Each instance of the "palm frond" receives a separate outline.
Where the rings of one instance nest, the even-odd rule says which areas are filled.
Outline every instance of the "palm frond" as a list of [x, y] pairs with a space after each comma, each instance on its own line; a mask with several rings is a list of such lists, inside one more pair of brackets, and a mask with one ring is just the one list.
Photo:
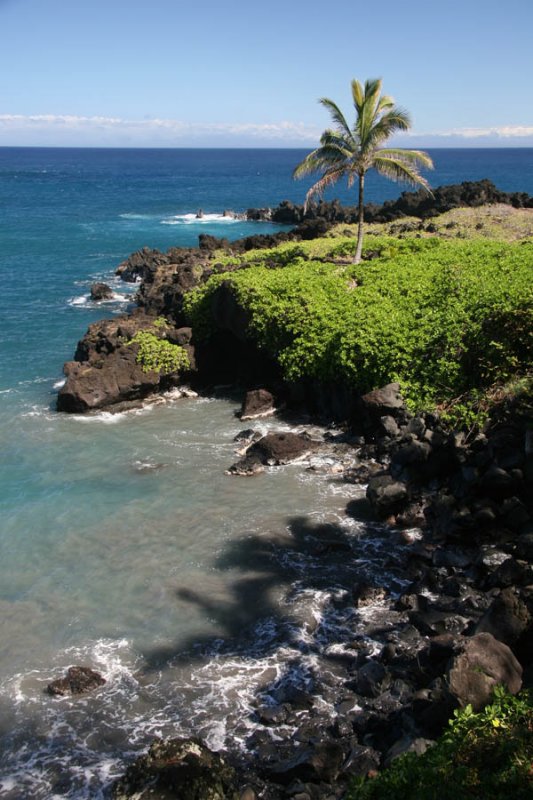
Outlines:
[[410, 163], [415, 164], [419, 167], [429, 169], [433, 169], [434, 167], [433, 161], [429, 155], [423, 151], [417, 150], [410, 150], [402, 148], [383, 148], [378, 151], [378, 155], [384, 156], [388, 158], [395, 158], [406, 161]]
[[333, 121], [335, 122], [339, 129], [345, 136], [350, 137], [353, 135], [349, 125], [341, 110], [333, 100], [323, 97], [319, 101], [328, 111]]
[[306, 195], [304, 205], [304, 212], [306, 211], [312, 198], [316, 196], [322, 196], [325, 190], [347, 174], [346, 168], [342, 166], [336, 168], [332, 168], [326, 171], [316, 183], [311, 186]]
[[376, 111], [378, 114], [382, 114], [386, 112], [394, 107], [394, 99], [389, 96], [383, 95], [380, 99]]
[[366, 138], [366, 145], [368, 149], [373, 149], [377, 148], [391, 136], [395, 131], [407, 131], [411, 126], [411, 119], [407, 112], [400, 108], [394, 106], [379, 119], [375, 123], [369, 131]]
[[353, 79], [351, 82], [352, 97], [355, 109], [358, 115], [359, 113], [364, 101], [364, 93], [363, 88], [361, 84], [357, 79]]
[[429, 183], [419, 172], [417, 166], [407, 160], [403, 160], [391, 156], [383, 155], [383, 151], [379, 151], [375, 156], [373, 160], [373, 166], [380, 174], [396, 182], [404, 182], [410, 185], [415, 186], [419, 185], [430, 191]]
[[361, 113], [361, 136], [362, 140], [366, 139], [371, 131], [378, 117], [378, 109], [380, 98], [380, 94], [382, 82], [381, 79], [370, 79], [365, 82], [365, 95], [363, 107]]
[[326, 130], [321, 137], [321, 146], [310, 153], [297, 165], [293, 171], [293, 178], [301, 178], [312, 173], [327, 170], [333, 167], [344, 166], [350, 164], [353, 159], [354, 150], [342, 135], [334, 131]]

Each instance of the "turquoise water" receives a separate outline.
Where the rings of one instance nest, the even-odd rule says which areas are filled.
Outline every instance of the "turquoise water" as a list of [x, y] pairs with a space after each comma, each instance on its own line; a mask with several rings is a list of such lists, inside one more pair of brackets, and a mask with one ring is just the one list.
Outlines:
[[[352, 543], [361, 538], [361, 527], [344, 513], [345, 504], [359, 491], [297, 465], [250, 481], [229, 478], [223, 472], [235, 459], [233, 437], [242, 427], [234, 414], [239, 399], [181, 399], [119, 415], [61, 416], [53, 410], [62, 367], [90, 322], [127, 309], [133, 289], [114, 280], [114, 267], [130, 253], [143, 246], [195, 245], [201, 231], [232, 238], [273, 230], [273, 225], [223, 220], [221, 212], [275, 204], [287, 197], [301, 202], [306, 184], [293, 184], [289, 173], [303, 151], [134, 151], [32, 150], [0, 148], [0, 438], [2, 457], [0, 464], [0, 734], [4, 756], [0, 774], [0, 797], [97, 797], [131, 752], [144, 748], [154, 734], [200, 733], [214, 746], [228, 746], [245, 739], [253, 693], [292, 659], [304, 673], [320, 655], [310, 651], [304, 619], [325, 590], [314, 561], [294, 546], [295, 531], [333, 522]], [[533, 150], [432, 151], [436, 166], [432, 184], [490, 177], [501, 189], [533, 192]], [[42, 693], [47, 682], [80, 661], [103, 671], [109, 683], [94, 696], [76, 701], [52, 700]], [[89, 284], [101, 279], [114, 285], [115, 300], [101, 306], [88, 302]], [[395, 185], [370, 180], [367, 200], [380, 201], [399, 193]], [[193, 216], [200, 207], [206, 215], [200, 223]], [[272, 561], [272, 536], [279, 543]]]

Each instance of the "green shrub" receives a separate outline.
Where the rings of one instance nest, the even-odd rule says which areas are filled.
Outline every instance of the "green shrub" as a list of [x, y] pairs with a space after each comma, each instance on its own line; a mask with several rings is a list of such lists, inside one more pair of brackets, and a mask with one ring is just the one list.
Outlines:
[[529, 800], [533, 795], [533, 699], [530, 693], [524, 692], [514, 698], [502, 689], [496, 689], [493, 704], [475, 715], [469, 706], [463, 710], [455, 712], [448, 729], [435, 745], [421, 756], [407, 754], [396, 759], [389, 768], [375, 776], [356, 780], [346, 795], [347, 800], [511, 800]]
[[[377, 236], [368, 238], [367, 247], [379, 256], [356, 266], [312, 260], [311, 252], [345, 252], [337, 240], [325, 239], [282, 250], [295, 258], [280, 269], [270, 269], [258, 262], [230, 274], [213, 276], [204, 286], [187, 296], [185, 306], [197, 336], [208, 336], [212, 329], [210, 318], [211, 298], [221, 281], [227, 281], [250, 317], [249, 334], [260, 348], [278, 360], [287, 381], [305, 377], [342, 382], [362, 392], [397, 379], [412, 409], [442, 404], [473, 390], [482, 392], [493, 383], [526, 372], [533, 361], [533, 249], [519, 244], [479, 240], [401, 239]], [[303, 248], [309, 260], [303, 260], [299, 249]], [[272, 261], [272, 249], [263, 253]]]
[[186, 369], [190, 366], [188, 356], [184, 348], [160, 338], [148, 330], [140, 330], [128, 343], [129, 345], [138, 344], [138, 350], [136, 359], [137, 363], [141, 365], [144, 372], [155, 371], [165, 375]]

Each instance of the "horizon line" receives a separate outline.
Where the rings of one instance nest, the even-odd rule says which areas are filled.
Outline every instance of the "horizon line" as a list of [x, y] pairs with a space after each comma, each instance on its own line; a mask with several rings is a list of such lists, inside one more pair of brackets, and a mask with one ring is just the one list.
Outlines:
[[[72, 149], [87, 150], [269, 150], [273, 151], [292, 150], [313, 150], [313, 146], [305, 145], [270, 146], [246, 145], [219, 145], [215, 146], [211, 145], [126, 145], [80, 145], [72, 144], [52, 145], [28, 144], [22, 145], [0, 144], [0, 150], [9, 149], [31, 149], [64, 150]], [[533, 144], [529, 145], [518, 144], [514, 145], [502, 145], [492, 142], [482, 145], [468, 144], [440, 146], [428, 145], [430, 146], [417, 145], [416, 149], [422, 148], [429, 150], [533, 150]], [[397, 149], [411, 149], [406, 147], [400, 147]]]

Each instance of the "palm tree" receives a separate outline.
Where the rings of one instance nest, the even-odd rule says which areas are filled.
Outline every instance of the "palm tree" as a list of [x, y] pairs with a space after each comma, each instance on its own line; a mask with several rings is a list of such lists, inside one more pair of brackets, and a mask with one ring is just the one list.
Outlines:
[[321, 98], [319, 102], [328, 110], [336, 128], [325, 130], [320, 139], [320, 146], [308, 155], [294, 170], [293, 177], [299, 178], [314, 172], [322, 172], [321, 178], [308, 190], [305, 201], [305, 209], [313, 195], [321, 195], [325, 189], [346, 175], [349, 188], [358, 180], [358, 231], [354, 263], [360, 263], [363, 238], [364, 208], [364, 185], [366, 172], [373, 167], [379, 173], [395, 181], [403, 181], [413, 185], [421, 185], [429, 191], [429, 184], [419, 173], [420, 167], [433, 168], [432, 159], [423, 151], [381, 147], [394, 132], [408, 130], [411, 126], [411, 119], [406, 111], [394, 105], [394, 100], [389, 96], [380, 96], [382, 81], [378, 79], [366, 80], [364, 87], [355, 79], [350, 83], [356, 116], [354, 127], [350, 128], [341, 110], [331, 99]]

